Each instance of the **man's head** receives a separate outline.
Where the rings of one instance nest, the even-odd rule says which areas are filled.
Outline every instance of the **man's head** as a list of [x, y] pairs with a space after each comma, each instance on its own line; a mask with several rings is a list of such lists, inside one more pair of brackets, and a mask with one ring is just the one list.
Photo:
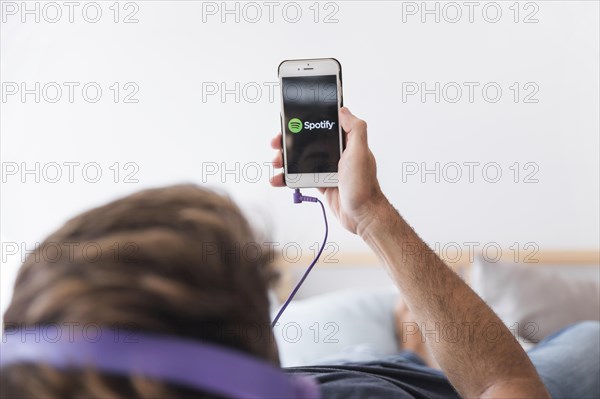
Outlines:
[[[48, 238], [27, 258], [18, 275], [12, 301], [4, 316], [5, 330], [49, 325], [123, 329], [173, 335], [222, 344], [277, 363], [277, 355], [270, 330], [269, 307], [267, 288], [274, 275], [269, 266], [270, 253], [261, 247], [254, 232], [235, 204], [225, 197], [194, 186], [175, 186], [141, 192], [84, 213], [68, 222]], [[37, 366], [14, 366], [2, 371], [3, 395], [8, 390], [17, 396], [72, 397], [76, 396], [177, 397], [187, 391], [147, 381], [100, 376], [82, 372], [73, 384], [72, 374]]]

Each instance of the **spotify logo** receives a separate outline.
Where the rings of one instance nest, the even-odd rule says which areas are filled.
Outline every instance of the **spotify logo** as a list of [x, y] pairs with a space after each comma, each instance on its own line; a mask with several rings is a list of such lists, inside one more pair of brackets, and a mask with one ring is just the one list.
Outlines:
[[293, 133], [299, 133], [302, 129], [302, 127], [303, 125], [301, 120], [297, 118], [292, 118], [288, 123], [288, 129]]
[[290, 132], [294, 133], [298, 133], [303, 130], [303, 129], [307, 131], [311, 131], [315, 129], [320, 130], [332, 130], [336, 123], [328, 120], [324, 120], [319, 122], [311, 122], [307, 121], [303, 123], [300, 119], [296, 118], [292, 118], [288, 123], [288, 128]]

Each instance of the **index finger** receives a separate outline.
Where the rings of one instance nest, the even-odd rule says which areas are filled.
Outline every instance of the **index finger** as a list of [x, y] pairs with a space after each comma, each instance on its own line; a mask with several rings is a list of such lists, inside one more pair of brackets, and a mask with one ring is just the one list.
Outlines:
[[280, 133], [278, 133], [275, 137], [271, 139], [271, 147], [274, 149], [282, 149], [282, 134]]

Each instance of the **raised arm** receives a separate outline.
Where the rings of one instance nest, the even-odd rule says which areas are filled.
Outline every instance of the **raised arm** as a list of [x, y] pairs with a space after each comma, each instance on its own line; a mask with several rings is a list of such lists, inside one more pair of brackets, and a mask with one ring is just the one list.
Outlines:
[[[424, 332], [437, 330], [438, 334], [424, 334], [436, 360], [450, 381], [463, 398], [550, 398], [529, 358], [502, 322], [494, 313], [420, 238], [383, 195], [377, 180], [375, 159], [368, 147], [366, 123], [353, 115], [344, 107], [340, 112], [340, 121], [347, 134], [347, 146], [339, 163], [339, 188], [322, 189], [333, 212], [348, 230], [360, 236], [380, 258], [398, 286], [406, 303]], [[271, 182], [275, 186], [283, 186], [283, 175], [275, 175]], [[272, 147], [280, 150], [280, 135], [272, 140]], [[281, 153], [274, 160], [275, 167], [282, 167]], [[450, 337], [441, 336], [440, 331], [451, 331]]]

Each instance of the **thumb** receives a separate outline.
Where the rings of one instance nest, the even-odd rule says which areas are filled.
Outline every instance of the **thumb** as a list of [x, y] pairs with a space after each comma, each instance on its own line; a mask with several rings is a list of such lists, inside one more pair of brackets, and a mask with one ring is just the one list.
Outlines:
[[367, 140], [367, 126], [366, 122], [358, 118], [354, 115], [351, 112], [347, 107], [341, 107], [339, 114], [339, 119], [343, 130], [347, 133], [349, 137], [355, 137], [366, 144]]

